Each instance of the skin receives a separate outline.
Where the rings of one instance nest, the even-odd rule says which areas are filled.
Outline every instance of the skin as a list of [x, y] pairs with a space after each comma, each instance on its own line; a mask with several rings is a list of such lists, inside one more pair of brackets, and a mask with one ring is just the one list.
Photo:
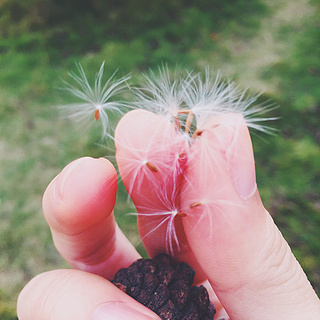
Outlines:
[[[50, 184], [45, 192], [43, 200], [43, 209], [45, 217], [50, 227], [56, 248], [73, 268], [68, 270], [54, 270], [38, 275], [27, 284], [20, 294], [17, 306], [19, 320], [64, 320], [75, 319], [80, 320], [125, 319], [159, 319], [155, 314], [123, 293], [109, 282], [119, 268], [126, 267], [139, 258], [139, 254], [117, 226], [113, 213], [116, 195], [116, 185], [117, 175], [111, 163], [105, 159], [81, 158], [68, 165]], [[188, 241], [189, 247], [183, 254], [183, 260], [193, 263], [196, 272], [202, 275], [197, 282], [205, 282], [218, 311], [215, 319], [250, 320], [288, 319], [293, 320], [297, 319], [311, 320], [318, 319], [320, 314], [320, 302], [302, 269], [270, 216], [263, 206], [258, 191], [252, 183], [241, 185], [238, 180], [246, 177], [226, 175], [234, 169], [226, 168], [224, 177], [226, 187], [222, 190], [229, 196], [228, 201], [219, 204], [219, 211], [208, 209], [209, 213], [206, 217], [214, 217], [212, 228], [208, 228], [210, 221], [206, 218], [200, 219], [190, 214], [182, 220], [184, 233]], [[150, 253], [154, 244], [164, 243], [163, 234], [154, 232], [150, 241], [144, 238], [144, 242]], [[247, 139], [247, 133], [240, 130], [236, 136], [230, 136], [230, 146], [234, 141]], [[250, 176], [252, 161], [241, 163], [246, 176]], [[188, 194], [191, 198], [193, 190], [186, 190], [184, 200], [188, 204]], [[203, 190], [212, 187], [209, 179]], [[237, 202], [238, 206], [230, 207], [230, 201]], [[235, 170], [235, 175], [239, 175], [239, 170]], [[140, 222], [139, 228], [144, 227]]]

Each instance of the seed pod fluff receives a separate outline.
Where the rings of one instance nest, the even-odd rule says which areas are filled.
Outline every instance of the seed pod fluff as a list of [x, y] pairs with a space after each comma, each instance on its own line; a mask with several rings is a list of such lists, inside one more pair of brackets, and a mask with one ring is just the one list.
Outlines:
[[111, 98], [123, 91], [127, 86], [127, 82], [130, 78], [130, 76], [125, 76], [119, 79], [115, 79], [115, 72], [103, 85], [104, 61], [95, 77], [94, 85], [90, 85], [83, 68], [81, 64], [77, 64], [77, 73], [71, 72], [69, 74], [74, 83], [70, 83], [64, 80], [64, 89], [76, 97], [82, 102], [63, 105], [59, 107], [66, 116], [77, 121], [90, 122], [101, 121], [102, 127], [102, 137], [110, 136], [113, 126], [110, 120], [110, 116], [114, 113], [123, 114], [123, 110], [126, 105], [124, 102], [118, 101], [112, 101]]

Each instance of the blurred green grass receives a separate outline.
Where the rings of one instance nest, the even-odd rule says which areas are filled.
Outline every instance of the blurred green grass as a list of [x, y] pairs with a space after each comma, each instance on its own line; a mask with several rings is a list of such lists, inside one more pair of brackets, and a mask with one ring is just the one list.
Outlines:
[[[89, 6], [87, 1], [69, 1], [61, 13], [62, 1], [47, 1], [48, 7], [35, 0], [24, 1], [10, 0], [0, 5], [0, 207], [0, 319], [16, 319], [15, 310], [17, 295], [27, 281], [38, 273], [55, 268], [67, 267], [54, 248], [49, 230], [41, 213], [41, 197], [48, 183], [67, 163], [81, 156], [98, 157], [112, 155], [112, 151], [100, 144], [100, 127], [93, 127], [85, 132], [78, 125], [60, 118], [55, 106], [68, 102], [70, 98], [59, 89], [68, 72], [75, 69], [74, 61], [80, 62], [92, 78], [102, 61], [106, 61], [105, 74], [112, 74], [117, 68], [120, 76], [130, 72], [137, 74], [165, 63], [173, 70], [176, 66], [201, 71], [206, 64], [237, 81], [242, 88], [249, 86], [253, 93], [264, 91], [261, 100], [271, 100], [281, 106], [273, 114], [282, 118], [272, 125], [280, 131], [276, 136], [253, 136], [258, 184], [265, 205], [271, 213], [316, 290], [320, 293], [320, 121], [320, 28], [318, 20], [320, 8], [316, 1], [275, 1], [269, 0], [250, 2], [242, 0], [216, 1], [163, 1], [160, 8], [155, 2], [141, 0], [125, 5], [114, 2], [95, 1]], [[137, 234], [134, 217], [125, 215], [133, 210], [132, 204], [128, 203], [125, 190], [120, 183], [116, 211], [116, 216], [120, 226], [141, 252], [145, 254]]]

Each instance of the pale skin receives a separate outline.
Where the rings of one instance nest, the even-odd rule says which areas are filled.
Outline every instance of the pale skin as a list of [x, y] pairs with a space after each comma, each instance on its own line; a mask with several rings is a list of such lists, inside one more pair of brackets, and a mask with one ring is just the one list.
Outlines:
[[[115, 191], [116, 172], [111, 163], [105, 159], [81, 158], [67, 166], [50, 184], [45, 192], [43, 200], [43, 209], [45, 217], [51, 229], [56, 248], [73, 268], [68, 270], [54, 270], [38, 275], [28, 283], [19, 296], [17, 309], [19, 320], [59, 320], [146, 319], [160, 319], [155, 314], [119, 290], [109, 282], [119, 268], [126, 267], [140, 257], [137, 251], [120, 230], [114, 218], [113, 211], [116, 196]], [[288, 319], [293, 320], [311, 320], [320, 319], [320, 302], [305, 274], [291, 252], [291, 250], [262, 204], [257, 190], [246, 202], [245, 209], [237, 214], [230, 214], [227, 221], [223, 220], [228, 213], [215, 220], [214, 237], [209, 241], [204, 241], [207, 224], [198, 224], [196, 230], [186, 223], [185, 230], [191, 250], [183, 255], [186, 260], [196, 259], [194, 265], [202, 269], [199, 273], [203, 275], [199, 282], [206, 281], [218, 312], [215, 319], [250, 320]], [[213, 289], [223, 306], [214, 299]], [[152, 240], [161, 243], [162, 238]], [[229, 222], [233, 219], [234, 224]]]

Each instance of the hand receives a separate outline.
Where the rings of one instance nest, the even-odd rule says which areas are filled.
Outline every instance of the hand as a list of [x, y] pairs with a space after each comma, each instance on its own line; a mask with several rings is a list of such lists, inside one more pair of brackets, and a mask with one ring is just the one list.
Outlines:
[[[126, 267], [139, 258], [139, 255], [117, 226], [113, 214], [116, 192], [116, 171], [106, 159], [81, 158], [68, 165], [51, 183], [46, 190], [43, 201], [44, 213], [51, 229], [55, 245], [74, 270], [54, 270], [39, 275], [30, 281], [20, 294], [18, 301], [18, 316], [20, 320], [50, 319], [54, 320], [81, 319], [87, 320], [114, 319], [159, 319], [155, 314], [119, 290], [106, 279], [111, 279], [119, 268]], [[211, 241], [202, 241], [208, 233], [206, 221], [197, 223], [197, 228], [192, 228], [192, 219], [184, 224], [185, 230], [192, 252], [185, 252], [178, 258], [192, 262], [201, 275], [197, 282], [203, 282], [206, 277], [232, 320], [247, 319], [317, 319], [320, 313], [320, 303], [301, 268], [271, 218], [262, 205], [257, 191], [246, 203], [244, 208], [239, 208], [239, 214], [225, 210], [225, 215], [216, 215]], [[220, 319], [225, 312], [218, 303], [214, 302], [218, 310], [215, 319]], [[160, 241], [164, 239], [152, 239]]]

